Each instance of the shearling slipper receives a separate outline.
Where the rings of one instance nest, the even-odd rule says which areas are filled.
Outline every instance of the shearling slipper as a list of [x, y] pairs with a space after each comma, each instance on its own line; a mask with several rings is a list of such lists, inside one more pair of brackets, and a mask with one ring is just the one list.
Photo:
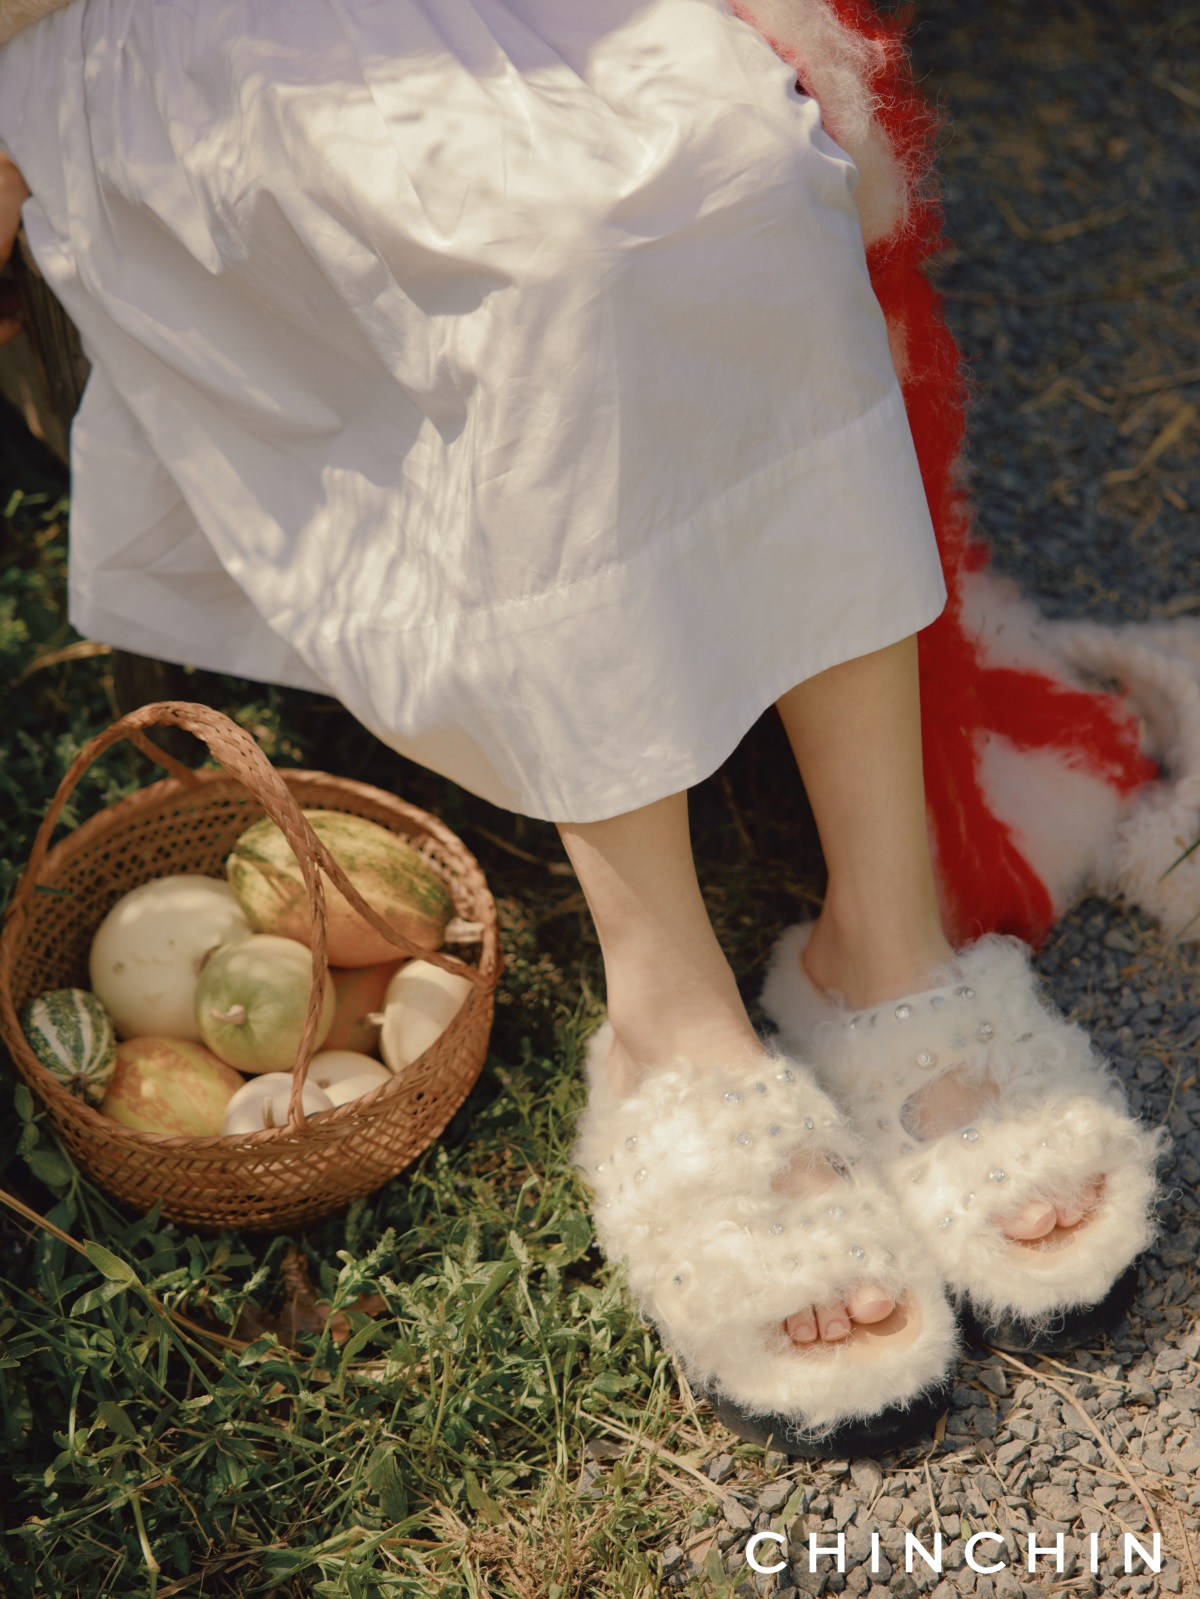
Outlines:
[[[900, 1446], [922, 1435], [945, 1407], [958, 1330], [936, 1274], [900, 1219], [845, 1118], [801, 1063], [774, 1056], [752, 1081], [717, 1062], [682, 1059], [646, 1070], [633, 1093], [622, 1098], [611, 1089], [605, 1067], [614, 1035], [607, 1021], [590, 1041], [587, 1057], [589, 1096], [572, 1156], [594, 1190], [596, 1234], [607, 1257], [626, 1262], [630, 1285], [642, 1311], [681, 1360], [691, 1382], [735, 1432], [795, 1455], [862, 1454]], [[880, 1284], [897, 1304], [885, 1322], [854, 1326], [846, 1339], [799, 1348], [785, 1332], [784, 1320], [807, 1307], [844, 1299], [868, 1281]], [[776, 1186], [796, 1161], [804, 1163], [813, 1177], [807, 1198], [789, 1197]]]
[[[939, 1268], [970, 1335], [1020, 1350], [1065, 1348], [1114, 1324], [1132, 1298], [1134, 1260], [1152, 1239], [1156, 1160], [1164, 1138], [1129, 1117], [1116, 1075], [1098, 1058], [1085, 1032], [1042, 1003], [1024, 943], [990, 935], [958, 955], [927, 990], [856, 1012], [820, 993], [799, 964], [813, 923], [785, 932], [773, 953], [761, 1001], [789, 1048], [804, 1049], [823, 1085], [847, 1107], [896, 1196], [901, 1211]], [[958, 1130], [922, 1139], [912, 1099], [949, 1071], [968, 1084], [993, 1083], [999, 1093]], [[1100, 1194], [1080, 1223], [1033, 1243], [1014, 1242], [996, 1224], [1034, 1199], [1069, 1207], [1095, 1182]]]

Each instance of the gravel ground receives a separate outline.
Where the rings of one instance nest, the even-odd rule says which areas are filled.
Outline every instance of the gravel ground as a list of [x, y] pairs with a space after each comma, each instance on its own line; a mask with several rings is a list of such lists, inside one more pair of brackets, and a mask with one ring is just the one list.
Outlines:
[[[1027, 0], [998, 9], [970, 0], [921, 0], [913, 52], [918, 73], [950, 117], [943, 157], [948, 233], [958, 244], [938, 271], [950, 318], [976, 381], [969, 463], [972, 498], [1000, 569], [1012, 574], [1049, 614], [1123, 621], [1200, 611], [1200, 473], [1200, 265], [1200, 8], [1174, 10], [1117, 0], [1043, 7]], [[1173, 1134], [1159, 1246], [1143, 1267], [1137, 1307], [1112, 1340], [1053, 1361], [982, 1355], [963, 1364], [942, 1437], [914, 1455], [810, 1465], [719, 1455], [706, 1468], [726, 1497], [716, 1520], [689, 1529], [663, 1555], [668, 1590], [712, 1592], [713, 1548], [741, 1594], [995, 1595], [1200, 1594], [1200, 1281], [1200, 1079], [1200, 957], [1195, 946], [1169, 948], [1119, 904], [1084, 902], [1058, 928], [1039, 959], [1062, 1007], [1088, 1025], [1119, 1069], [1138, 1113]], [[793, 1562], [777, 1576], [754, 1576], [744, 1562], [751, 1527], [786, 1533]], [[1123, 1573], [1123, 1533], [1149, 1540], [1159, 1527], [1165, 1556], [1161, 1574]], [[938, 1526], [945, 1540], [945, 1572], [903, 1569], [904, 1529], [931, 1545]], [[826, 1543], [846, 1532], [846, 1572], [806, 1570], [809, 1533]], [[976, 1558], [1008, 1562], [997, 1575], [977, 1575], [964, 1564], [965, 1538], [983, 1528], [1003, 1533], [1007, 1549], [985, 1543]], [[1064, 1533], [1065, 1571], [1045, 1557], [1027, 1572], [1028, 1532], [1044, 1545]], [[1099, 1535], [1100, 1572], [1089, 1572], [1088, 1533]], [[879, 1529], [883, 1557], [870, 1572], [870, 1532]], [[764, 1565], [782, 1558], [771, 1542], [758, 1555]]]

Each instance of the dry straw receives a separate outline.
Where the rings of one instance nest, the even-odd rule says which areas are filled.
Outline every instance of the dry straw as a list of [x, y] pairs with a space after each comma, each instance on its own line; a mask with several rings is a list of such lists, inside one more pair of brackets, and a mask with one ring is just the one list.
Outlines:
[[[95, 1182], [140, 1211], [161, 1199], [164, 1217], [203, 1230], [292, 1228], [330, 1214], [396, 1175], [438, 1137], [475, 1082], [486, 1054], [501, 963], [495, 905], [478, 864], [454, 834], [431, 815], [369, 785], [319, 772], [274, 769], [247, 731], [204, 705], [164, 700], [121, 717], [77, 754], [51, 802], [8, 910], [0, 942], [0, 1031], [22, 1076], [43, 1104], [72, 1157]], [[67, 1091], [36, 1059], [17, 1021], [26, 1001], [52, 988], [88, 986], [87, 956], [93, 934], [106, 912], [121, 896], [150, 879], [183, 872], [224, 878], [224, 862], [239, 834], [266, 813], [280, 826], [301, 865], [313, 912], [313, 988], [296, 1062], [287, 1124], [248, 1136], [185, 1138], [134, 1131], [104, 1116]], [[312, 1054], [327, 961], [324, 875], [402, 955], [417, 955], [466, 976], [473, 985], [452, 1022], [408, 1071], [359, 1099], [306, 1119], [299, 1096]], [[457, 954], [419, 950], [363, 900], [301, 813], [314, 808], [338, 810], [374, 821], [413, 844], [443, 879], [453, 895], [456, 918], [481, 925], [477, 941]], [[97, 757], [124, 737], [173, 774], [98, 813], [49, 850], [49, 838], [76, 783]], [[194, 771], [157, 748], [142, 730], [152, 725], [183, 727], [202, 739], [220, 766]]]

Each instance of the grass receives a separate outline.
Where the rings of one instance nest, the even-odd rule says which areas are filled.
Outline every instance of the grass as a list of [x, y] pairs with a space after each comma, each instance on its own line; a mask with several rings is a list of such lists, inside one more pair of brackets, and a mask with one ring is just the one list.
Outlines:
[[[529, 1599], [648, 1595], [659, 1590], [659, 1548], [700, 1538], [716, 1504], [700, 1464], [733, 1441], [698, 1411], [677, 1368], [631, 1307], [620, 1276], [598, 1258], [583, 1190], [569, 1163], [583, 1044], [602, 1007], [602, 966], [583, 902], [552, 827], [500, 812], [380, 746], [332, 700], [197, 672], [194, 694], [248, 726], [277, 765], [316, 766], [394, 790], [441, 815], [479, 856], [500, 905], [506, 962], [490, 1056], [479, 1084], [440, 1140], [381, 1192], [295, 1237], [200, 1236], [120, 1209], [78, 1172], [1, 1053], [0, 1185], [26, 1210], [0, 1209], [0, 1416], [5, 1438], [0, 1585], [12, 1596], [320, 1595], [363, 1599], [494, 1594]], [[0, 792], [0, 903], [6, 903], [53, 791], [75, 752], [116, 715], [109, 657], [80, 650], [66, 619], [65, 474], [11, 420], [0, 444], [0, 504], [8, 553], [0, 577], [0, 677], [5, 707]], [[780, 728], [764, 721], [719, 775], [695, 791], [692, 827], [712, 918], [750, 994], [774, 934], [818, 888], [814, 834]], [[70, 827], [159, 774], [131, 745], [119, 745], [85, 775], [64, 819]], [[731, 1592], [715, 1546], [707, 1557], [714, 1595]]]

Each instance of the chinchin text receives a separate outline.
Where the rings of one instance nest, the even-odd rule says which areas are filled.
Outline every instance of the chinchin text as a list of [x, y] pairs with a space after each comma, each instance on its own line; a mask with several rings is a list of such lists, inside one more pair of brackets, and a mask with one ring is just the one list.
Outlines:
[[[964, 1563], [975, 1573], [994, 1574], [1009, 1567], [1010, 1561], [999, 1557], [1007, 1544], [1004, 1533], [981, 1529], [963, 1542]], [[764, 1531], [753, 1534], [746, 1546], [746, 1560], [753, 1571], [763, 1574], [776, 1574], [787, 1567], [788, 1540], [783, 1533]], [[1025, 1569], [1029, 1572], [1052, 1570], [1062, 1574], [1068, 1558], [1067, 1538], [1060, 1532], [1044, 1543], [1033, 1530], [1024, 1538]], [[1145, 1541], [1127, 1532], [1114, 1552], [1123, 1560], [1123, 1573], [1130, 1574], [1138, 1561], [1142, 1571], [1158, 1574], [1163, 1564], [1161, 1533], [1155, 1532]], [[807, 1566], [811, 1574], [820, 1569], [819, 1562], [830, 1562], [839, 1573], [846, 1570], [846, 1534], [839, 1533], [832, 1537], [814, 1532], [809, 1534]], [[928, 1545], [906, 1529], [904, 1536], [904, 1569], [911, 1574], [918, 1559], [934, 1573], [943, 1572], [944, 1552], [942, 1533], [936, 1532]], [[1092, 1574], [1100, 1571], [1101, 1541], [1099, 1533], [1089, 1533], [1085, 1539], [1073, 1540]], [[881, 1536], [878, 1530], [871, 1531], [870, 1573], [880, 1573]]]

